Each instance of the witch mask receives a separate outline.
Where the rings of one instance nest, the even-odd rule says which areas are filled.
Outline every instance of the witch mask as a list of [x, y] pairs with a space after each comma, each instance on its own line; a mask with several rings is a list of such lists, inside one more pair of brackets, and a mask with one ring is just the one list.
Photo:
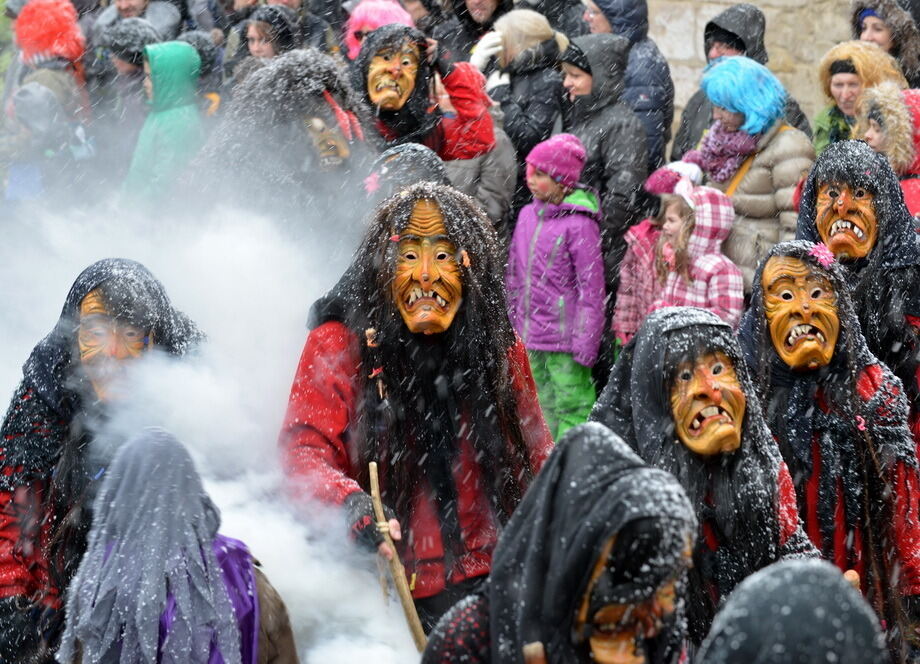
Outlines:
[[457, 261], [458, 249], [448, 237], [441, 210], [433, 201], [422, 199], [416, 203], [408, 224], [399, 237], [398, 256], [392, 288], [392, 295], [406, 325], [412, 333], [436, 334], [444, 332], [449, 328], [460, 306], [462, 294], [461, 271]]
[[[644, 641], [658, 636], [667, 617], [674, 613], [677, 599], [676, 581], [672, 578], [667, 580], [653, 592], [652, 596], [642, 601], [629, 602], [618, 596], [616, 583], [609, 565], [609, 559], [616, 540], [615, 536], [608, 540], [596, 562], [590, 578], [587, 591], [582, 599], [574, 625], [576, 635], [587, 634], [593, 661], [602, 664], [647, 664]], [[689, 560], [690, 552], [689, 547], [685, 558]]]
[[336, 170], [347, 161], [351, 153], [348, 143], [339, 127], [323, 118], [318, 116], [313, 116], [305, 119], [306, 128], [312, 142], [314, 151], [319, 167], [326, 172]]
[[670, 399], [676, 434], [680, 441], [693, 452], [705, 456], [733, 452], [740, 447], [746, 399], [738, 379], [731, 359], [720, 351], [700, 356], [692, 362], [685, 362], [678, 367], [670, 389]]
[[370, 101], [373, 106], [386, 111], [397, 111], [403, 107], [413, 92], [416, 82], [421, 57], [419, 47], [411, 41], [407, 40], [397, 47], [387, 47], [377, 52], [370, 61], [367, 77], [367, 88]]
[[762, 274], [763, 304], [766, 318], [774, 348], [782, 361], [794, 370], [812, 370], [829, 364], [833, 356], [840, 330], [836, 293], [830, 281], [799, 258], [773, 256], [766, 262]]
[[150, 335], [144, 330], [127, 322], [111, 316], [106, 306], [100, 291], [96, 289], [89, 292], [80, 303], [77, 342], [81, 365], [97, 396], [102, 401], [107, 401], [117, 396], [115, 383], [123, 375], [126, 361], [139, 358], [150, 345]]
[[874, 195], [866, 189], [844, 183], [825, 183], [820, 185], [817, 195], [817, 203], [816, 226], [822, 242], [840, 259], [856, 259], [865, 257], [871, 252], [877, 242], [878, 224], [874, 202]]

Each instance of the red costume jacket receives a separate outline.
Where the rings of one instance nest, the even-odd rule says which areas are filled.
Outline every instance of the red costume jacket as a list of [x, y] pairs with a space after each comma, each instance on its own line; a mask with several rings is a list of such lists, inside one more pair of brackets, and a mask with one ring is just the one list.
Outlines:
[[[916, 470], [908, 466], [902, 461], [896, 461], [891, 466], [888, 479], [893, 493], [893, 520], [889, 537], [896, 550], [900, 568], [900, 585], [903, 595], [920, 595], [920, 479]], [[832, 554], [825, 552], [826, 556], [843, 571], [854, 569], [865, 579], [865, 557], [863, 553], [865, 534], [859, 527], [851, 535], [846, 523], [842, 480], [838, 479], [835, 518], [837, 525]], [[822, 536], [818, 515], [819, 482], [821, 467], [821, 451], [819, 441], [815, 440], [813, 447], [813, 469], [806, 486], [805, 495], [806, 510], [802, 515], [807, 533], [817, 547], [821, 549]], [[895, 394], [901, 389], [884, 381], [884, 370], [878, 365], [870, 365], [863, 370], [857, 381], [857, 393], [862, 400], [869, 400], [879, 392]], [[818, 407], [825, 412], [829, 412], [829, 407], [820, 391], [817, 396]]]
[[[355, 466], [359, 458], [351, 432], [359, 399], [360, 348], [358, 338], [342, 323], [331, 321], [318, 326], [308, 336], [295, 377], [281, 436], [286, 473], [293, 493], [340, 505], [352, 493], [364, 490], [355, 479]], [[448, 575], [450, 584], [488, 574], [493, 550], [498, 538], [498, 522], [482, 488], [480, 465], [469, 441], [461, 438], [459, 461], [453, 472], [458, 495], [458, 513], [465, 551], [450, 570], [444, 570], [444, 555], [436, 506], [423, 487], [416, 494], [409, 523], [405, 524], [400, 553], [416, 599], [433, 596], [445, 589]], [[551, 451], [552, 441], [537, 400], [536, 390], [523, 344], [518, 340], [508, 353], [510, 378], [517, 400], [523, 436], [529, 452], [531, 469], [536, 474]]]

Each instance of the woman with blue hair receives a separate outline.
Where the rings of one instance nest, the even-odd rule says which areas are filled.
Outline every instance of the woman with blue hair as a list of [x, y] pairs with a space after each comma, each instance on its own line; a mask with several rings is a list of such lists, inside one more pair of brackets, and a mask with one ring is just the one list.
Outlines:
[[713, 122], [698, 148], [685, 154], [683, 159], [700, 165], [706, 175], [708, 185], [720, 189], [732, 198], [736, 216], [732, 231], [724, 247], [726, 255], [743, 271], [745, 292], [749, 294], [755, 269], [766, 252], [777, 242], [794, 238], [797, 218], [792, 197], [798, 183], [809, 171], [815, 159], [815, 152], [807, 135], [787, 124], [784, 117], [787, 94], [779, 80], [764, 66], [743, 55], [716, 59], [703, 76], [702, 87], [713, 106]]

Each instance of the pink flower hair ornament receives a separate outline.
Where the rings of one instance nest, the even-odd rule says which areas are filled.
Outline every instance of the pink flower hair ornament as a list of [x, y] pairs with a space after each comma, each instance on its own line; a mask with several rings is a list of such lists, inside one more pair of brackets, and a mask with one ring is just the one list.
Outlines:
[[808, 254], [814, 258], [825, 268], [829, 268], [835, 261], [835, 257], [833, 253], [824, 243], [818, 243], [809, 250]]

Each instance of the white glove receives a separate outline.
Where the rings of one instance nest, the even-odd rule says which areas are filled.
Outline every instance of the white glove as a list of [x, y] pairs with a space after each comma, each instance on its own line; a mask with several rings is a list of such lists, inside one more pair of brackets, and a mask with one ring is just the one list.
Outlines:
[[484, 71], [491, 58], [501, 52], [503, 48], [501, 34], [495, 31], [490, 31], [484, 35], [474, 47], [469, 62], [481, 71]]
[[510, 74], [496, 70], [489, 75], [486, 81], [485, 88], [487, 92], [491, 92], [495, 88], [504, 85], [510, 85]]

